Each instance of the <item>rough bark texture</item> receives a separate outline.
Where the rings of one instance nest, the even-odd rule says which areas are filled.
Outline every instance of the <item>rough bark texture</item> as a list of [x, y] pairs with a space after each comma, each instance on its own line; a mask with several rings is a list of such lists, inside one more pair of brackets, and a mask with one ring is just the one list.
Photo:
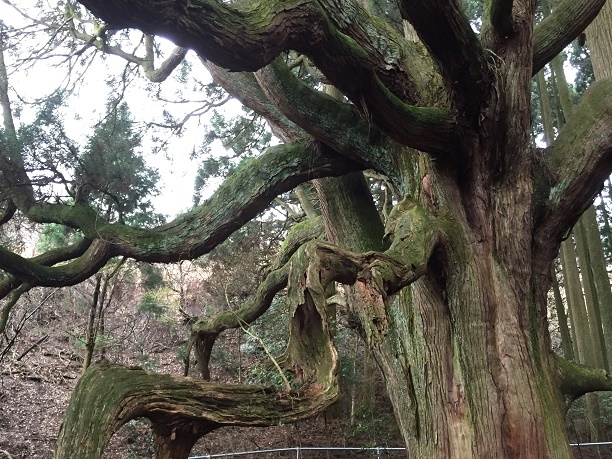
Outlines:
[[[78, 229], [94, 242], [67, 265], [50, 267], [0, 250], [0, 265], [19, 282], [46, 285], [74, 282], [118, 254], [146, 261], [168, 262], [201, 256], [266, 207], [275, 196], [313, 178], [344, 175], [341, 179], [319, 182], [327, 242], [288, 243], [282, 259], [261, 286], [253, 301], [235, 314], [197, 322], [192, 330], [208, 337], [263, 314], [276, 292], [287, 284], [292, 316], [289, 345], [281, 362], [305, 383], [294, 395], [240, 387], [229, 388], [115, 367], [95, 367], [87, 372], [74, 396], [58, 445], [57, 458], [97, 458], [113, 430], [132, 416], [147, 416], [153, 421], [159, 454], [184, 457], [187, 447], [172, 446], [177, 437], [187, 445], [197, 436], [222, 425], [259, 425], [306, 416], [323, 408], [335, 395], [336, 354], [329, 337], [326, 296], [334, 282], [346, 284], [346, 302], [361, 334], [381, 368], [410, 454], [420, 458], [479, 457], [570, 458], [563, 420], [565, 401], [587, 390], [611, 388], [609, 378], [557, 359], [551, 352], [546, 320], [546, 297], [551, 281], [551, 264], [569, 230], [588, 207], [612, 168], [612, 81], [600, 81], [590, 89], [547, 151], [540, 151], [530, 144], [531, 76], [585, 28], [604, 0], [563, 0], [543, 22], [534, 26], [535, 0], [487, 0], [481, 37], [472, 30], [458, 1], [399, 2], [399, 10], [420, 40], [409, 40], [351, 0], [312, 0], [221, 2], [214, 0], [81, 0], [84, 5], [113, 25], [162, 34], [196, 51], [223, 84], [273, 124], [287, 144], [273, 147], [231, 176], [209, 201], [168, 225], [150, 230], [106, 223], [86, 204], [65, 205], [35, 202], [17, 151], [11, 150], [2, 166], [17, 173], [2, 176], [20, 211], [34, 221], [61, 223]], [[361, 174], [345, 175], [368, 168], [383, 176], [401, 196], [387, 218], [384, 231]], [[280, 55], [288, 49], [303, 53], [347, 99], [327, 95], [297, 78]], [[233, 75], [219, 67], [256, 74]]]
[[90, 366], [79, 382], [73, 394], [57, 443], [55, 459], [101, 459], [105, 447], [114, 432], [126, 422], [137, 417], [145, 417], [151, 420], [158, 458], [182, 459], [186, 457], [197, 439], [214, 429], [225, 426], [265, 426], [294, 422], [321, 413], [336, 400], [338, 393], [337, 375], [338, 367], [338, 356], [331, 339], [324, 310], [313, 308], [310, 300], [294, 307], [292, 322], [292, 339], [303, 346], [291, 348], [292, 356], [300, 365], [299, 369], [306, 377], [299, 389], [281, 391], [267, 387], [220, 384], [194, 380], [189, 378], [151, 373], [141, 369], [105, 364]]

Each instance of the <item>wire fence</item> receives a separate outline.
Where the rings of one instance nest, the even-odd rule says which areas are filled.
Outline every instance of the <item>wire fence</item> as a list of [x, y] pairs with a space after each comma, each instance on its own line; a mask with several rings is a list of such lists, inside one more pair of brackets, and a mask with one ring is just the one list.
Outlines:
[[[329, 458], [329, 452], [344, 452], [354, 454], [354, 453], [361, 454], [360, 458], [368, 455], [373, 458], [380, 459], [392, 457], [392, 453], [407, 450], [403, 447], [307, 447], [291, 447], [289, 448], [284, 448], [266, 449], [228, 453], [223, 453], [195, 456], [190, 456], [189, 459], [239, 458], [243, 458], [249, 455], [253, 456], [261, 454], [265, 454], [269, 455], [277, 453], [277, 457], [301, 459], [305, 459], [305, 453], [312, 452], [319, 452], [317, 457], [321, 457], [320, 452], [326, 451]], [[587, 443], [571, 443], [570, 447], [612, 446], [612, 442], [589, 442]]]

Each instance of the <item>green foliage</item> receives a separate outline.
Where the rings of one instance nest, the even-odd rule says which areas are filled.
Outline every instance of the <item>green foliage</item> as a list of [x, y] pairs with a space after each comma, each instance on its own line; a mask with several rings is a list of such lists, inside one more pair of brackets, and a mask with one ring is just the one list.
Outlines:
[[574, 102], [577, 103], [579, 99], [587, 88], [594, 80], [594, 75], [589, 52], [587, 47], [578, 45], [578, 41], [574, 40], [569, 48], [569, 63], [576, 71], [576, 75], [574, 83], [572, 86], [574, 90], [575, 96]]
[[[112, 337], [105, 335], [98, 334], [95, 338], [94, 343], [94, 349], [108, 348], [116, 345], [117, 341]], [[76, 348], [84, 349], [86, 344], [85, 338], [74, 338], [74, 344]]]
[[43, 102], [33, 122], [20, 127], [17, 133], [17, 139], [14, 145], [21, 153], [26, 168], [40, 198], [54, 196], [60, 199], [65, 200], [70, 198], [68, 189], [71, 182], [70, 172], [78, 160], [79, 150], [77, 144], [68, 137], [63, 122], [64, 94], [58, 91]]
[[150, 315], [154, 318], [158, 320], [167, 313], [169, 309], [167, 304], [161, 301], [160, 297], [159, 292], [153, 292], [149, 291], [144, 294], [137, 306], [137, 312], [140, 313]]
[[166, 282], [163, 277], [163, 274], [160, 268], [154, 265], [147, 263], [141, 263], [139, 267], [142, 278], [142, 282], [145, 289], [149, 291], [165, 287], [166, 286]]
[[375, 446], [385, 444], [394, 443], [399, 436], [399, 430], [395, 419], [390, 411], [385, 413], [378, 411], [375, 413], [363, 404], [361, 404], [356, 407], [354, 421], [352, 425], [347, 425], [346, 434], [349, 438], [354, 438], [368, 445]]
[[84, 153], [80, 155], [78, 164], [75, 170], [75, 190], [76, 200], [87, 198], [94, 201], [100, 210], [110, 217], [114, 215], [117, 220], [133, 221], [141, 225], [160, 223], [160, 217], [153, 214], [150, 198], [158, 193], [155, 187], [159, 178], [158, 171], [148, 166], [138, 150], [141, 145], [141, 135], [137, 132], [127, 105], [123, 103], [116, 107], [109, 106], [106, 119], [96, 127]]
[[[264, 119], [248, 108], [243, 107], [241, 115], [228, 119], [216, 111], [212, 115], [209, 129], [205, 134], [200, 152], [194, 154], [194, 156], [204, 156], [197, 172], [194, 187], [194, 204], [198, 204], [201, 199], [201, 190], [210, 184], [212, 180], [224, 178], [229, 175], [247, 160], [253, 157], [270, 145], [272, 135]], [[230, 150], [233, 154], [223, 155], [213, 154], [215, 141], [220, 141], [225, 150]]]
[[157, 359], [153, 358], [147, 354], [142, 354], [138, 356], [139, 366], [143, 368], [143, 369], [147, 371], [158, 372], [159, 370], [159, 363]]
[[[247, 382], [250, 384], [259, 384], [278, 388], [285, 389], [285, 383], [283, 378], [276, 368], [269, 368], [264, 364], [257, 364], [250, 369], [247, 375]], [[298, 387], [293, 387], [293, 374], [285, 370], [284, 375], [292, 386], [292, 389]]]
[[51, 224], [44, 224], [36, 245], [36, 253], [42, 253], [52, 249], [65, 246], [74, 243], [79, 239], [78, 234], [76, 231], [63, 225], [49, 223]]
[[281, 354], [286, 348], [288, 341], [287, 331], [288, 329], [288, 308], [286, 302], [286, 298], [282, 296], [277, 296], [273, 300], [271, 305], [267, 312], [261, 317], [250, 325], [249, 332], [252, 336], [245, 334], [243, 344], [240, 349], [245, 353], [256, 354], [268, 359], [260, 342], [253, 335], [262, 340], [268, 350], [272, 355], [277, 356]]

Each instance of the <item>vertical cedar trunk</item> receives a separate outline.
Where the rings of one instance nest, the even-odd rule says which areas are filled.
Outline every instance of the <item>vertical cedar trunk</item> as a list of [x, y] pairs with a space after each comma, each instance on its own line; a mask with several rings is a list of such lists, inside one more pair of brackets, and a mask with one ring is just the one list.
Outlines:
[[583, 228], [584, 214], [574, 228], [574, 232], [579, 263], [583, 291], [589, 319], [590, 331], [593, 346], [592, 351], [594, 358], [593, 362], [595, 367], [609, 369], [607, 363], [607, 357], [605, 351], [603, 331], [598, 297], [593, 278], [591, 268], [592, 260], [584, 233]]
[[606, 2], [593, 22], [586, 28], [587, 43], [589, 47], [594, 74], [597, 80], [608, 78], [612, 77], [612, 57], [609, 46], [612, 44], [612, 29], [610, 26], [612, 23], [612, 3]]
[[606, 349], [608, 361], [607, 369], [611, 369], [612, 349], [612, 292], [606, 266], [605, 257], [596, 215], [596, 211], [594, 206], [590, 206], [581, 218], [581, 223], [590, 255], [590, 262], [589, 269], [592, 274], [592, 278], [600, 308], [601, 319], [604, 335], [604, 342]]
[[[460, 178], [453, 171], [435, 170], [435, 163], [409, 161], [401, 162], [404, 192], [422, 187], [414, 197], [422, 206], [448, 218], [447, 242], [435, 252], [429, 262], [427, 274], [389, 299], [387, 310], [388, 330], [380, 340], [369, 340], [378, 324], [363, 319], [369, 316], [361, 313], [361, 330], [383, 374], [399, 425], [411, 457], [422, 458], [519, 458], [570, 458], [571, 454], [564, 424], [564, 412], [548, 336], [546, 318], [546, 295], [550, 281], [550, 271], [533, 273], [532, 236], [532, 178], [529, 160], [511, 170], [504, 170], [505, 178], [494, 186], [489, 161], [501, 150], [513, 158], [525, 158], [533, 156], [528, 146], [529, 95], [521, 93], [519, 79], [530, 80], [529, 65], [523, 62], [506, 62], [506, 69], [512, 68], [517, 74], [508, 74], [495, 93], [508, 95], [511, 117], [502, 112], [490, 119], [507, 119], [506, 132], [495, 132], [496, 124], [480, 139], [466, 139], [464, 147], [473, 150], [474, 162]], [[333, 242], [350, 249], [371, 250], [377, 241], [361, 217], [371, 208], [359, 204], [358, 194], [331, 211], [333, 197], [349, 195], [319, 190], [328, 236]], [[520, 51], [510, 59], [520, 59], [529, 53]], [[361, 307], [352, 303], [349, 287], [349, 309]], [[335, 179], [326, 179], [318, 184], [337, 183]], [[491, 110], [504, 110], [504, 104], [498, 104]]]
[[163, 425], [156, 424], [153, 429], [153, 434], [155, 453], [155, 459], [188, 459], [191, 450], [199, 438], [199, 436], [194, 435], [189, 428], [185, 429], [171, 429]]
[[[603, 222], [603, 226], [601, 230], [601, 233], [604, 238], [603, 245], [602, 249], [604, 254], [604, 259], [609, 262], [612, 260], [612, 228], [610, 224], [610, 220], [603, 196], [598, 207], [598, 209], [601, 214]], [[610, 194], [607, 196], [612, 196]]]
[[560, 331], [563, 352], [566, 359], [570, 360], [574, 360], [574, 355], [570, 330], [568, 324], [568, 318], [566, 312], [564, 303], [561, 294], [558, 280], [554, 269], [553, 267], [552, 276], [552, 282], [554, 299]]
[[[389, 331], [380, 342], [371, 343], [371, 349], [382, 371], [401, 431], [406, 441], [411, 457], [436, 458], [465, 457], [538, 457], [563, 458], [571, 455], [564, 427], [564, 414], [557, 382], [553, 373], [546, 324], [546, 286], [531, 286], [532, 274], [529, 262], [530, 251], [529, 234], [512, 247], [496, 245], [490, 224], [473, 227], [458, 210], [453, 216], [464, 226], [453, 226], [449, 234], [448, 252], [435, 254], [430, 263], [428, 274], [396, 295], [388, 308]], [[326, 185], [336, 187], [335, 193], [320, 192], [324, 217], [338, 244], [345, 242], [334, 223], [352, 222], [353, 233], [346, 243], [359, 246], [354, 238], [361, 237], [361, 247], [365, 248], [376, 239], [368, 225], [360, 225], [354, 209], [366, 214], [371, 203], [361, 201], [361, 206], [355, 206], [361, 194], [345, 192], [352, 182], [328, 178]], [[520, 214], [497, 228], [498, 236], [513, 242], [524, 228], [530, 197], [526, 192], [510, 207]], [[448, 213], [461, 208], [460, 191], [443, 180], [436, 180], [439, 192], [445, 192]], [[352, 196], [353, 205], [337, 206], [336, 196]], [[496, 197], [502, 205], [507, 206], [508, 194]], [[423, 201], [431, 205], [432, 200], [423, 196]], [[362, 321], [361, 327], [374, 326]], [[362, 329], [362, 336], [373, 335]], [[345, 191], [338, 193], [339, 183]], [[419, 170], [418, 177], [426, 175]]]
[[549, 357], [536, 335], [544, 330], [534, 330], [535, 317], [526, 317], [524, 311], [535, 309], [526, 291], [518, 291], [509, 271], [495, 262], [485, 248], [474, 244], [466, 264], [448, 275], [452, 279], [446, 292], [441, 287], [439, 281], [430, 275], [402, 291], [389, 311], [391, 323], [387, 339], [374, 351], [383, 371], [400, 426], [412, 457], [448, 458], [453, 457], [515, 457], [562, 458], [571, 456], [564, 430], [564, 418], [555, 382], [551, 375]]
[[[601, 354], [596, 347], [594, 340], [594, 333], [590, 324], [592, 320], [587, 311], [576, 260], [576, 255], [572, 240], [568, 239], [563, 243], [561, 252], [563, 268], [566, 284], [566, 290], [569, 307], [572, 312], [573, 322], [575, 329], [578, 361], [595, 368], [601, 360]], [[600, 414], [598, 398], [596, 394], [587, 394], [586, 398], [588, 415], [592, 441], [599, 441], [601, 427], [599, 420]]]
[[102, 274], [98, 273], [95, 277], [95, 282], [94, 291], [89, 313], [85, 341], [85, 352], [82, 372], [84, 373], [90, 365], [92, 361], [94, 352], [95, 351], [96, 329], [95, 325], [98, 312], [98, 303], [104, 300], [100, 298], [102, 278]]

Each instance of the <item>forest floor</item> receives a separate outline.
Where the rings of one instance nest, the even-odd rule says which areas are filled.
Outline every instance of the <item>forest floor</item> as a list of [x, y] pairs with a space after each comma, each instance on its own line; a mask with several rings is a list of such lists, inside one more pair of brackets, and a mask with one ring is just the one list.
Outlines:
[[[51, 459], [60, 426], [71, 393], [81, 373], [82, 358], [77, 349], [65, 338], [51, 336], [19, 359], [24, 352], [41, 338], [34, 332], [21, 334], [18, 342], [0, 364], [0, 459], [20, 459], [24, 458]], [[197, 456], [255, 450], [315, 446], [372, 446], [365, 437], [347, 436], [346, 422], [338, 420], [327, 420], [323, 416], [293, 425], [264, 428], [224, 428], [209, 434], [198, 442], [190, 455]], [[124, 426], [112, 439], [104, 455], [104, 459], [125, 459], [152, 458], [152, 443], [149, 430], [145, 421], [135, 420]], [[156, 371], [178, 374], [182, 373], [182, 367], [177, 361], [175, 354], [169, 351], [156, 354]], [[377, 457], [371, 453], [359, 453], [312, 451], [302, 451], [300, 457], [304, 459], [315, 458], [362, 458]], [[296, 458], [295, 451], [255, 455], [243, 455], [242, 458]], [[380, 455], [386, 458], [405, 458], [405, 453], [391, 452]], [[396, 443], [387, 446], [402, 446], [398, 438]]]
[[[81, 373], [82, 359], [78, 349], [58, 332], [56, 337], [49, 326], [43, 331], [50, 336], [40, 344], [33, 346], [41, 337], [41, 330], [35, 328], [28, 333], [22, 334], [16, 344], [0, 364], [0, 459], [22, 459], [26, 458], [51, 459], [60, 426], [71, 393]], [[386, 438], [386, 444], [373, 444], [371, 426], [366, 426], [366, 431], [359, 430], [359, 426], [347, 426], [346, 413], [342, 419], [327, 419], [323, 416], [294, 425], [265, 428], [224, 428], [209, 434], [198, 442], [191, 455], [196, 456], [257, 450], [314, 446], [352, 447], [383, 446], [395, 447], [402, 445], [400, 437]], [[152, 443], [147, 423], [136, 419], [127, 424], [113, 437], [104, 455], [105, 459], [127, 459], [152, 458]], [[301, 451], [300, 459], [329, 458], [377, 458], [376, 453], [370, 452]], [[182, 368], [172, 350], [160, 352], [155, 356], [156, 370], [165, 373], [181, 374]], [[595, 447], [574, 448], [574, 457], [584, 459], [612, 457], [612, 449], [607, 447], [601, 449], [599, 457]], [[296, 458], [296, 451], [287, 451], [256, 455], [240, 455], [244, 459]], [[382, 451], [379, 458], [405, 458], [405, 452]], [[575, 422], [568, 428], [578, 431], [585, 429], [583, 425]], [[377, 428], [392, 431], [397, 427], [377, 424]]]

